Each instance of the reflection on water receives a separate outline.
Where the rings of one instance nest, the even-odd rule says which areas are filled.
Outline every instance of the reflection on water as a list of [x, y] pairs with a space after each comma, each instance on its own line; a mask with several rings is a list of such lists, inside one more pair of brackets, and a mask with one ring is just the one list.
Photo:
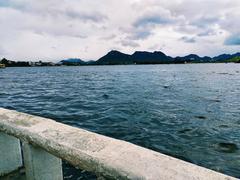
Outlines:
[[[0, 106], [3, 107], [46, 117], [74, 126], [83, 128], [116, 138], [126, 140], [139, 145], [207, 167], [233, 176], [240, 177], [240, 76], [240, 64], [193, 64], [191, 65], [156, 65], [102, 66], [70, 67], [56, 67], [12, 68], [0, 69]], [[82, 176], [68, 165], [64, 165], [66, 179], [76, 179], [76, 177], [88, 179], [94, 177], [86, 173]]]

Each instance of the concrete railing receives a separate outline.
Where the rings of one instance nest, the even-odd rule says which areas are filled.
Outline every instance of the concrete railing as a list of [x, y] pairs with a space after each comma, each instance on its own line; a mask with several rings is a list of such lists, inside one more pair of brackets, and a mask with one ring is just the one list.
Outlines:
[[99, 177], [115, 179], [150, 179], [154, 180], [161, 179], [165, 180], [170, 179], [180, 179], [184, 180], [193, 179], [235, 179], [235, 178], [192, 164], [135, 145], [127, 142], [111, 138], [84, 130], [59, 123], [52, 120], [0, 108], [0, 177], [15, 170], [24, 165], [27, 180], [63, 180], [62, 171], [61, 158], [74, 166], [94, 173]]

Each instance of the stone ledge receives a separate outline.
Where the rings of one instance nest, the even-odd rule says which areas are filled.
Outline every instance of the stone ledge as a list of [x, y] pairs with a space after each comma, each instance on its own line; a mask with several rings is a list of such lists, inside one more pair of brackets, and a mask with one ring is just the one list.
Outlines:
[[117, 179], [147, 179], [152, 180], [161, 179], [165, 180], [170, 179], [188, 180], [189, 179], [209, 179], [213, 180], [228, 179], [236, 179], [234, 178], [178, 159], [177, 159], [133, 144], [94, 133], [78, 128], [59, 123], [50, 119], [30, 115], [6, 109], [0, 108], [0, 131], [16, 137], [23, 141], [26, 141], [45, 150], [54, 155], [69, 162], [71, 164], [77, 167], [93, 172], [99, 176]]

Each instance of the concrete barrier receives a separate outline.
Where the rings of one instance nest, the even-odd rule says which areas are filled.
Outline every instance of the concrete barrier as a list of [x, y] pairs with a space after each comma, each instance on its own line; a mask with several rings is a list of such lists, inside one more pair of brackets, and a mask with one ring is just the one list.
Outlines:
[[[2, 176], [14, 171], [22, 167], [22, 158], [20, 144], [20, 140], [12, 136], [10, 136], [4, 133], [0, 132], [0, 176]], [[0, 120], [1, 122], [1, 118]]]
[[[15, 137], [39, 150], [36, 151], [44, 154], [43, 156], [49, 156], [44, 153], [53, 155], [59, 157], [53, 160], [53, 162], [57, 162], [57, 167], [53, 168], [52, 173], [56, 179], [59, 179], [58, 172], [62, 177], [61, 170], [59, 169], [60, 163], [59, 158], [64, 160], [77, 167], [94, 173], [98, 176], [114, 179], [147, 179], [151, 180], [164, 179], [162, 180], [173, 179], [185, 180], [192, 179], [205, 179], [218, 180], [235, 179], [235, 178], [180, 160], [133, 144], [94, 133], [81, 129], [62, 124], [52, 120], [0, 108], [0, 131], [7, 134]], [[29, 156], [29, 150], [23, 148], [25, 157]], [[46, 176], [50, 175], [48, 171], [41, 170], [43, 177], [46, 172]], [[38, 155], [37, 159], [41, 159], [41, 155]], [[39, 166], [40, 170], [45, 166]], [[35, 152], [30, 156], [35, 156]], [[27, 165], [25, 168], [29, 168]]]
[[62, 164], [61, 159], [60, 159], [55, 156], [51, 154], [50, 154], [43, 149], [42, 148], [34, 147], [29, 144], [25, 142], [23, 144], [23, 151], [26, 173], [26, 179], [33, 180], [37, 180], [35, 179], [42, 180], [61, 180], [63, 179], [62, 168]]

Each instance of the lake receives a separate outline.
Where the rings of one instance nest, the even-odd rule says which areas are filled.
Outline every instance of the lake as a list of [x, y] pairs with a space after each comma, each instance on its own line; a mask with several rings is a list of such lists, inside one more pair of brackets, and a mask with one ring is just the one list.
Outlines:
[[[180, 65], [134, 65], [112, 66], [89, 66], [67, 67], [46, 67], [12, 68], [0, 69], [0, 107], [16, 110], [53, 119], [69, 125], [82, 128], [112, 137], [128, 141], [141, 146], [163, 153], [233, 176], [240, 178], [240, 64], [184, 64]], [[86, 179], [95, 178], [91, 174], [81, 173], [65, 163], [64, 168], [65, 179]]]

